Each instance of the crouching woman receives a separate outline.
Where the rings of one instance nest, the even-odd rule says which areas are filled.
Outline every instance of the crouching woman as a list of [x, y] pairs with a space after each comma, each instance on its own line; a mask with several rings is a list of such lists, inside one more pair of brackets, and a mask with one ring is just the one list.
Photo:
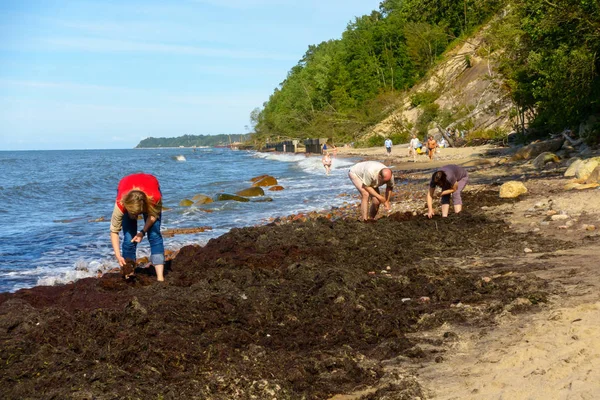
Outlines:
[[442, 217], [448, 217], [451, 195], [455, 213], [460, 213], [462, 210], [462, 202], [461, 193], [468, 181], [468, 172], [462, 167], [450, 164], [442, 167], [433, 173], [427, 195], [428, 216], [430, 219], [434, 215], [433, 202], [433, 198], [436, 188], [439, 187], [442, 189], [441, 196]]
[[[126, 263], [126, 259], [136, 260], [136, 250], [137, 246], [147, 234], [151, 250], [151, 262], [155, 269], [158, 281], [164, 281], [164, 263], [165, 259], [163, 238], [160, 231], [162, 202], [162, 196], [157, 178], [149, 174], [139, 173], [125, 176], [118, 184], [116, 201], [111, 219], [111, 243], [118, 263], [122, 268]], [[143, 215], [144, 224], [141, 230], [137, 232], [137, 222], [139, 214]], [[123, 229], [123, 240], [119, 249], [119, 232]]]

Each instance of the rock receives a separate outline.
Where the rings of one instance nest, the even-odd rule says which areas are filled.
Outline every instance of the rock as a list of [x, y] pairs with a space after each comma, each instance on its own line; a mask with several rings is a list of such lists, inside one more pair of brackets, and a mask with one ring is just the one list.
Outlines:
[[533, 162], [534, 167], [537, 169], [542, 169], [545, 165], [545, 164], [549, 162], [553, 162], [557, 163], [560, 162], [560, 158], [551, 152], [543, 152], [537, 156]]
[[254, 182], [252, 186], [273, 186], [278, 184], [277, 179], [271, 176], [266, 176]]
[[260, 180], [270, 175], [262, 174], [264, 175], [257, 176], [250, 179], [251, 182], [255, 182]]
[[273, 200], [272, 198], [268, 197], [261, 197], [263, 198], [258, 198], [251, 201], [253, 202], [272, 202]]
[[524, 252], [527, 253], [532, 253], [533, 251], [532, 249], [528, 248], [524, 248]]
[[257, 186], [256, 187], [252, 187], [236, 192], [236, 194], [240, 196], [249, 197], [264, 196], [264, 191], [261, 187]]
[[582, 163], [581, 158], [577, 157], [572, 157], [574, 158], [569, 158], [567, 161], [567, 170], [565, 171], [565, 175], [566, 177], [575, 176], [575, 172], [579, 167]]
[[512, 158], [514, 160], [527, 160], [537, 156], [545, 152], [553, 152], [557, 151], [561, 148], [563, 143], [565, 139], [561, 136], [559, 138], [530, 144], [518, 150]]
[[582, 161], [582, 164], [577, 169], [575, 173], [576, 178], [580, 180], [585, 180], [589, 177], [599, 164], [598, 160], [594, 159], [590, 159], [588, 160]]
[[222, 193], [218, 195], [217, 194], [216, 201], [226, 201], [231, 200], [241, 202], [247, 202], [251, 201], [247, 198], [236, 195]]
[[210, 197], [202, 194], [197, 194], [193, 196], [192, 199], [195, 203], [193, 204], [198, 205], [212, 203], [213, 201], [214, 200]]
[[569, 219], [569, 216], [565, 214], [555, 214], [557, 215], [553, 215], [550, 217], [552, 221], [564, 220]]
[[284, 190], [284, 187], [283, 187], [279, 185], [276, 185], [271, 187], [267, 190], [272, 191], [279, 191]]
[[184, 207], [188, 207], [193, 205], [195, 203], [192, 200], [188, 199], [184, 199], [180, 201], [179, 205]]
[[598, 165], [586, 179], [584, 183], [586, 184], [599, 183], [600, 181], [600, 165]]
[[500, 187], [499, 198], [515, 198], [523, 194], [527, 193], [527, 189], [523, 183], [518, 181], [509, 181], [505, 183]]

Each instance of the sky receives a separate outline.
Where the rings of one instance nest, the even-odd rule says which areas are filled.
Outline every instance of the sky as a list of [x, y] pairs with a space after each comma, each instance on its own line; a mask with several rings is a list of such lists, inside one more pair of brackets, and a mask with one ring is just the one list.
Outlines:
[[175, 137], [183, 135], [238, 134], [251, 132], [250, 112], [264, 103], [302, 57], [310, 45], [341, 37], [349, 22], [378, 8], [379, 0], [83, 0], [1, 0], [0, 5], [0, 150], [95, 149], [132, 148], [146, 137]]

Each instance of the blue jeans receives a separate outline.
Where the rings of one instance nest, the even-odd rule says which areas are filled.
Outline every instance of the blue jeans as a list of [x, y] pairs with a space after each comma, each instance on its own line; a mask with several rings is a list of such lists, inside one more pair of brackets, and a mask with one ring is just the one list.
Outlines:
[[[132, 243], [131, 241], [138, 232], [137, 225], [137, 219], [131, 219], [126, 211], [122, 221], [123, 233], [124, 235], [122, 245], [122, 256], [126, 259], [136, 260], [136, 251], [137, 243]], [[159, 217], [154, 223], [147, 233], [147, 237], [151, 248], [151, 255], [150, 260], [153, 265], [163, 265], [165, 260], [164, 253], [164, 245], [162, 236], [160, 231], [161, 219], [161, 214]], [[144, 222], [148, 218], [148, 214], [143, 214]]]

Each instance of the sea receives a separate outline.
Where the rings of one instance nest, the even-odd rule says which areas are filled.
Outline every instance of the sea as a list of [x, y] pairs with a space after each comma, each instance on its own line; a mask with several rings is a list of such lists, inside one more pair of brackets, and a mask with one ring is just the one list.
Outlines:
[[[327, 177], [319, 155], [270, 153], [222, 148], [162, 148], [158, 149], [19, 151], [0, 151], [0, 292], [10, 292], [35, 286], [64, 284], [118, 267], [110, 242], [109, 226], [119, 180], [128, 174], [143, 172], [155, 175], [160, 182], [165, 210], [162, 217], [162, 229], [208, 227], [213, 229], [195, 234], [183, 234], [165, 238], [165, 249], [176, 250], [190, 244], [203, 245], [233, 228], [265, 224], [277, 217], [330, 209], [359, 199], [340, 195], [344, 193], [354, 193], [355, 189], [347, 176], [348, 169], [359, 160], [348, 158], [334, 158], [331, 174]], [[179, 202], [200, 193], [212, 197], [222, 193], [233, 194], [252, 185], [251, 178], [264, 174], [274, 176], [285, 190], [264, 192], [273, 201], [222, 201], [200, 206], [183, 207]], [[138, 247], [138, 258], [150, 255], [148, 242], [146, 238]]]

